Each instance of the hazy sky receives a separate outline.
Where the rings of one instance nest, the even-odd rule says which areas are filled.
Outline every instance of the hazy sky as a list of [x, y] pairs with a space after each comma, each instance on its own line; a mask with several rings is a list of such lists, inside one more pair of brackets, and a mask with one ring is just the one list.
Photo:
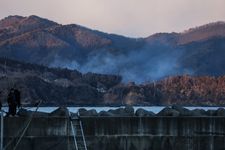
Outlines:
[[174, 32], [172, 31], [180, 32], [186, 29], [210, 22], [219, 21], [225, 21], [225, 0], [0, 0], [0, 18], [3, 18], [9, 15], [21, 15], [23, 16], [36, 15], [50, 19], [62, 24], [76, 23], [87, 27], [111, 33], [115, 33], [133, 37], [145, 37], [157, 32]]

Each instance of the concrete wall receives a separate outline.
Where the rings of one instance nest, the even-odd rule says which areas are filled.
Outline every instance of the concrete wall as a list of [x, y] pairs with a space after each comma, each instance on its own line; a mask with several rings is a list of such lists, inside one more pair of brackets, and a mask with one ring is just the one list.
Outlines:
[[[225, 117], [83, 117], [82, 121], [85, 135], [88, 146], [88, 150], [165, 150], [225, 150]], [[39, 118], [33, 118], [33, 119], [28, 129], [17, 150], [45, 150], [49, 149], [60, 150], [64, 150], [74, 149], [72, 132], [71, 131], [69, 119], [62, 117], [43, 117]], [[12, 117], [4, 119], [5, 130], [4, 135], [5, 135], [4, 144], [6, 145], [11, 139], [15, 139], [8, 148], [9, 150], [14, 148], [17, 139], [14, 138], [19, 136], [18, 131], [24, 128], [29, 118]]]

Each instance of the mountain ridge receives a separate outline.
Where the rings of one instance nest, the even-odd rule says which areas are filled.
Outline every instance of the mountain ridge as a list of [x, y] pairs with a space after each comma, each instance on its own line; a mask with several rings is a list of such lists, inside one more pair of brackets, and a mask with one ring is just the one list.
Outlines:
[[[82, 72], [92, 72], [108, 74], [121, 74], [126, 82], [129, 81], [143, 82], [147, 80], [157, 80], [167, 76], [174, 75], [190, 74], [197, 75], [224, 75], [224, 69], [220, 69], [224, 64], [223, 58], [225, 54], [223, 51], [224, 47], [223, 42], [225, 38], [225, 22], [220, 22], [212, 23], [194, 28], [185, 32], [177, 33], [157, 33], [145, 38], [131, 38], [114, 34], [110, 34], [74, 24], [64, 25], [36, 16], [23, 17], [21, 16], [11, 16], [0, 21], [0, 56], [21, 61], [55, 67], [61, 67], [73, 69], [77, 69]], [[216, 59], [218, 61], [212, 62], [207, 60]], [[218, 66], [216, 71], [214, 66]], [[204, 54], [204, 60], [202, 57]], [[211, 63], [208, 65], [204, 64]]]

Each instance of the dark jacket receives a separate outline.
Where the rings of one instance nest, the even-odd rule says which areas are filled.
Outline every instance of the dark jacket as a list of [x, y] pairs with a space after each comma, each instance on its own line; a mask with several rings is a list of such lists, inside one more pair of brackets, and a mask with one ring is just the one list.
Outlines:
[[20, 91], [16, 89], [15, 88], [14, 93], [16, 104], [19, 108], [21, 105], [21, 100]]

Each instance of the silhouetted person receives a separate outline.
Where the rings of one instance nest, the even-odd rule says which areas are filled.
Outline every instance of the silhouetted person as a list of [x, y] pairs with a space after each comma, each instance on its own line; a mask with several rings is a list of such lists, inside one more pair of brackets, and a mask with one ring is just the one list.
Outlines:
[[20, 91], [17, 89], [15, 89], [14, 92], [16, 103], [17, 107], [20, 108], [21, 104]]
[[10, 115], [15, 116], [16, 114], [16, 110], [17, 106], [19, 108], [21, 104], [20, 103], [20, 92], [16, 89], [11, 88], [9, 93], [7, 99], [9, 109], [7, 115], [8, 116]]

